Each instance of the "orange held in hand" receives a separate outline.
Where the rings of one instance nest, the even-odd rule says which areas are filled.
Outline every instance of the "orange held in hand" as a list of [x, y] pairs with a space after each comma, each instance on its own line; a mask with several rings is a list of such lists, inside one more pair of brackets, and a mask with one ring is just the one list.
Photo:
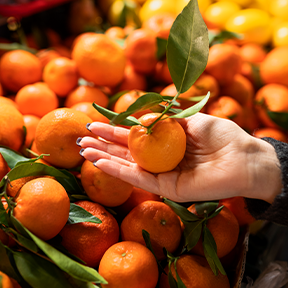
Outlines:
[[99, 274], [109, 283], [106, 285], [101, 284], [102, 287], [113, 288], [127, 287], [132, 288], [155, 288], [158, 280], [158, 268], [156, 260], [151, 251], [143, 245], [136, 242], [128, 241], [122, 241], [124, 242], [119, 242], [110, 247], [105, 253], [102, 258], [99, 265]]
[[132, 156], [136, 163], [144, 169], [153, 173], [160, 173], [173, 170], [180, 162], [184, 156], [186, 148], [186, 135], [182, 127], [175, 119], [169, 118], [165, 118], [159, 121], [154, 125], [150, 134], [148, 134], [148, 129], [142, 126], [150, 126], [161, 114], [159, 113], [148, 113], [139, 118], [139, 120], [142, 125], [133, 126], [130, 131], [128, 138], [128, 146]]
[[21, 222], [24, 227], [43, 240], [48, 240], [56, 236], [62, 229], [68, 220], [70, 207], [70, 201], [67, 193], [63, 186], [60, 183], [53, 179], [45, 177], [34, 179], [24, 184], [15, 200], [17, 204], [13, 212], [16, 219]]

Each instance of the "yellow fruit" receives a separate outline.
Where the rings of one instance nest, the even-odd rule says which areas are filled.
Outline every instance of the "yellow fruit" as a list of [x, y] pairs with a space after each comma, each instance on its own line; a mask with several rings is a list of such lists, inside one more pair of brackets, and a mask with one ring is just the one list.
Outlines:
[[288, 20], [288, 0], [273, 0], [271, 1], [270, 2], [270, 7], [269, 5], [270, 11], [270, 13], [274, 16], [281, 18], [285, 20]]
[[247, 7], [253, 0], [228, 0], [235, 3], [243, 7]]
[[227, 21], [234, 13], [239, 11], [241, 8], [239, 5], [233, 2], [229, 1], [222, 1], [211, 4], [204, 13], [204, 18], [206, 19], [217, 28], [222, 29], [224, 29], [225, 25]]
[[272, 39], [273, 45], [274, 47], [283, 46], [287, 46], [288, 44], [288, 22], [283, 22], [283, 23], [276, 25], [276, 26], [273, 31]]
[[253, 0], [251, 4], [247, 7], [250, 8], [255, 8], [263, 10], [269, 12], [269, 8], [270, 0]]
[[164, 12], [167, 13], [177, 14], [176, 10], [175, 9], [176, 5], [175, 4], [176, 1], [170, 0], [147, 0], [143, 5], [140, 10], [139, 13], [140, 20], [143, 22], [147, 20], [151, 17], [153, 16]]
[[233, 32], [242, 34], [244, 38], [243, 37], [243, 42], [247, 43], [248, 42], [260, 44], [267, 44], [271, 39], [272, 34], [271, 19], [270, 15], [266, 12], [262, 10], [249, 8], [250, 9], [243, 9], [233, 14], [227, 21], [225, 26], [226, 30]]
[[[212, 2], [211, 0], [198, 0], [198, 4], [199, 8], [201, 14], [203, 14], [208, 7], [209, 6], [213, 3]], [[175, 10], [177, 14], [181, 13], [181, 12], [185, 6], [189, 3], [190, 0], [177, 0], [176, 3], [176, 10]]]

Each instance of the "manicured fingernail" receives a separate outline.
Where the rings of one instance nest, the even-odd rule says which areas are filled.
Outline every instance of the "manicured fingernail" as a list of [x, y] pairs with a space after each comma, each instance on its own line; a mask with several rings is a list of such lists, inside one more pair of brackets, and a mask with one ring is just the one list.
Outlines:
[[81, 147], [80, 143], [82, 139], [82, 137], [78, 137], [76, 141], [76, 144]]
[[97, 161], [94, 161], [93, 164], [96, 168], [97, 166]]
[[88, 123], [87, 122], [86, 127], [90, 132], [91, 130], [89, 128], [89, 127], [91, 124], [92, 123]]
[[82, 157], [83, 155], [83, 153], [85, 149], [83, 148], [82, 148], [79, 153]]

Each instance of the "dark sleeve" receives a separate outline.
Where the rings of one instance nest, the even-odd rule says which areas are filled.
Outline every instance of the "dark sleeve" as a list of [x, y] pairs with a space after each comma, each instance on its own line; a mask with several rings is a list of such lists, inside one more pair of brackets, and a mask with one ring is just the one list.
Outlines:
[[261, 138], [273, 146], [275, 150], [280, 163], [279, 169], [281, 169], [282, 181], [283, 186], [281, 194], [277, 195], [273, 203], [271, 204], [267, 202], [262, 200], [256, 199], [245, 198], [248, 210], [251, 215], [256, 219], [266, 220], [282, 225], [288, 226], [288, 143], [281, 142], [269, 137], [264, 137], [266, 138]]

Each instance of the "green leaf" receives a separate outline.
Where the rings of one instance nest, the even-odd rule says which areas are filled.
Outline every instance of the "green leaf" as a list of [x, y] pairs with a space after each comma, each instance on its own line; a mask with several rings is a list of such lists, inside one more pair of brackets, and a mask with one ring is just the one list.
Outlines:
[[166, 55], [167, 43], [167, 39], [162, 38], [158, 37], [156, 38], [157, 44], [157, 49], [156, 56], [159, 61], [163, 59]]
[[61, 288], [66, 287], [72, 287], [66, 279], [64, 275], [60, 269], [52, 263], [37, 255], [28, 253], [23, 251], [19, 252], [14, 251], [13, 256], [17, 267], [21, 275], [24, 279], [30, 285], [34, 288], [39, 288], [37, 287], [46, 288], [57, 287]]
[[177, 283], [178, 288], [186, 288], [186, 287], [179, 275], [177, 271], [177, 263], [178, 259], [175, 259], [174, 264], [175, 271], [176, 275]]
[[33, 54], [36, 54], [37, 52], [37, 50], [26, 46], [27, 45], [22, 45], [18, 43], [0, 43], [0, 49], [3, 50], [11, 51], [12, 50], [25, 50]]
[[169, 261], [168, 264], [169, 269], [168, 276], [169, 287], [172, 288], [178, 288], [177, 282], [173, 276], [171, 270], [171, 265], [175, 260], [171, 261]]
[[107, 281], [94, 269], [85, 266], [71, 259], [47, 243], [37, 237], [28, 230], [24, 228], [29, 235], [41, 250], [61, 269], [71, 276], [79, 280], [86, 282], [91, 282], [107, 284]]
[[114, 117], [111, 121], [111, 125], [112, 124], [116, 125], [121, 123], [129, 116], [138, 111], [142, 111], [150, 108], [164, 101], [161, 95], [157, 93], [152, 93], [152, 92], [141, 96], [133, 103], [129, 106], [125, 112], [120, 113]]
[[288, 130], [288, 113], [286, 112], [277, 112], [269, 111], [267, 108], [267, 113], [270, 119], [275, 123], [282, 128], [286, 130]]
[[18, 280], [17, 274], [14, 269], [10, 261], [7, 252], [9, 250], [5, 248], [7, 247], [3, 245], [1, 241], [0, 242], [0, 260], [1, 258], [0, 265], [0, 271], [4, 272], [4, 273], [13, 278], [17, 280]]
[[[10, 181], [12, 181], [16, 179], [28, 176], [47, 175], [51, 175], [49, 176], [68, 178], [65, 174], [61, 172], [57, 169], [51, 166], [48, 166], [44, 164], [40, 163], [24, 163], [26, 164], [22, 164], [18, 165], [8, 172], [7, 175]], [[0, 187], [4, 186], [5, 181], [3, 178], [0, 183]]]
[[204, 71], [208, 60], [209, 47], [208, 30], [199, 10], [198, 4], [198, 0], [191, 0], [183, 10], [177, 17], [172, 25], [168, 39], [167, 48], [167, 60], [168, 66], [173, 82], [175, 85], [178, 92], [183, 93], [187, 91]]
[[195, 208], [197, 212], [198, 215], [204, 216], [205, 214], [208, 215], [212, 212], [214, 212], [217, 208], [219, 204], [218, 200], [217, 202], [201, 202], [195, 203]]
[[232, 39], [241, 39], [244, 37], [240, 34], [224, 30], [221, 31], [216, 33], [211, 31], [208, 32], [209, 41], [209, 45], [211, 46], [219, 43], [223, 43], [227, 40]]
[[[65, 175], [67, 177], [58, 176], [54, 176], [60, 184], [64, 187], [67, 192], [71, 194], [75, 193], [79, 194], [80, 193], [84, 193], [82, 188], [79, 184], [75, 176], [70, 172], [64, 169], [58, 169], [58, 171], [59, 171]], [[51, 176], [53, 176], [52, 174]]]
[[185, 227], [183, 233], [185, 242], [184, 243], [184, 244], [187, 248], [188, 252], [189, 251], [196, 245], [199, 240], [201, 236], [203, 223], [203, 220], [195, 222], [184, 222]]
[[128, 90], [123, 90], [125, 91], [121, 91], [117, 93], [116, 94], [109, 98], [108, 108], [111, 109], [113, 105], [120, 97], [130, 91]]
[[154, 252], [152, 245], [151, 244], [149, 231], [148, 233], [146, 230], [142, 229], [142, 236], [145, 242], [147, 248], [152, 252], [156, 259], [157, 261], [157, 259]]
[[8, 227], [9, 225], [8, 216], [4, 207], [2, 201], [0, 201], [0, 224], [3, 224]]
[[0, 147], [0, 152], [7, 163], [9, 167], [9, 168], [13, 169], [16, 165], [18, 162], [23, 161], [32, 160], [29, 158], [27, 158], [23, 156], [17, 152], [9, 148], [3, 147], [4, 146]]
[[216, 209], [215, 212], [214, 212], [210, 215], [209, 216], [207, 219], [210, 219], [216, 216], [221, 212], [224, 207], [224, 205], [222, 205], [222, 206]]
[[17, 241], [18, 240], [21, 244], [22, 246], [31, 251], [35, 252], [35, 253], [39, 251], [38, 247], [37, 246], [32, 240], [28, 239], [19, 233], [15, 231], [12, 233], [16, 234]]
[[189, 211], [183, 206], [178, 204], [173, 201], [170, 200], [166, 198], [164, 198], [164, 203], [168, 205], [181, 219], [184, 222], [190, 222], [199, 221], [199, 217]]
[[[213, 264], [212, 267], [211, 267], [210, 262], [212, 262], [210, 258], [212, 258], [212, 259], [216, 266], [223, 275], [226, 275], [226, 273], [217, 255], [217, 246], [213, 236], [209, 229], [208, 229], [206, 225], [204, 225], [203, 230], [203, 246], [205, 255], [207, 260], [212, 270], [213, 270]], [[213, 271], [216, 276], [218, 274], [215, 274], [215, 271]], [[205, 252], [206, 249], [206, 254]]]
[[69, 216], [67, 224], [74, 224], [78, 223], [87, 222], [98, 224], [101, 224], [102, 222], [100, 219], [94, 216], [83, 208], [78, 205], [74, 204], [75, 203], [70, 203], [70, 207]]
[[190, 107], [175, 115], [171, 116], [168, 117], [172, 118], [185, 118], [193, 115], [200, 111], [204, 106], [207, 102], [210, 96], [210, 92], [208, 92], [206, 96], [201, 101]]
[[[93, 107], [100, 113], [110, 120], [112, 120], [115, 116], [119, 115], [118, 113], [114, 112], [94, 103], [93, 102]], [[140, 124], [140, 122], [134, 117], [130, 116], [126, 118], [128, 119], [123, 120], [120, 124], [127, 126], [141, 125]]]

